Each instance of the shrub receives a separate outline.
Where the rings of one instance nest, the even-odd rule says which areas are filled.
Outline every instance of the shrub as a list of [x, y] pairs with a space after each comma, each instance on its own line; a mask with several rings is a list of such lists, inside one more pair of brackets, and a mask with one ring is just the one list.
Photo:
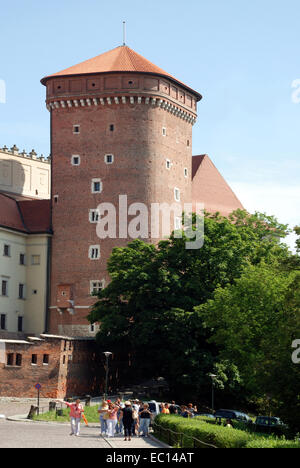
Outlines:
[[[161, 415], [156, 416], [154, 427], [155, 435], [161, 440], [174, 447], [190, 448], [194, 447], [201, 448], [211, 448], [204, 444], [210, 444], [218, 448], [300, 448], [300, 441], [291, 441], [269, 435], [263, 435], [243, 430], [216, 425], [212, 419], [202, 417], [191, 419], [186, 419], [179, 416]], [[198, 439], [195, 443], [193, 438]], [[169, 429], [174, 432], [166, 430]]]
[[179, 416], [158, 415], [154, 421], [165, 429], [170, 429], [176, 433], [180, 433], [184, 435], [170, 433], [154, 425], [156, 435], [171, 446], [180, 446], [184, 448], [194, 447], [194, 442], [193, 437], [202, 442], [196, 442], [195, 445], [200, 448], [209, 448], [204, 444], [210, 444], [219, 448], [244, 448], [250, 440], [251, 435], [243, 431], [216, 425], [209, 424], [201, 419], [196, 420], [190, 419], [185, 419]]

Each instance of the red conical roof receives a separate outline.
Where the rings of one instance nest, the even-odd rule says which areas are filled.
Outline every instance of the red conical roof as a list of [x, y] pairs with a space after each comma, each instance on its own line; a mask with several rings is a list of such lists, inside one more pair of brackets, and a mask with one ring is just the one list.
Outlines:
[[131, 72], [155, 74], [167, 77], [187, 88], [197, 95], [201, 98], [199, 94], [184, 84], [180, 82], [171, 75], [142, 56], [127, 46], [120, 46], [93, 58], [59, 72], [46, 77], [41, 80], [44, 85], [49, 78], [79, 75], [116, 72]]

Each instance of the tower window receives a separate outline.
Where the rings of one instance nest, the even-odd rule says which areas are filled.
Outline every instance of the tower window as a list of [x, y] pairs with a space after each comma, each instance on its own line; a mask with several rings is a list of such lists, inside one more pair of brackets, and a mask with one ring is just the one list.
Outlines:
[[187, 147], [191, 146], [190, 145], [190, 140], [187, 140]]
[[104, 284], [105, 284], [104, 280], [100, 281], [91, 281], [90, 284], [90, 294], [93, 295], [98, 294], [103, 288], [104, 290]]
[[92, 182], [92, 193], [101, 193], [102, 191], [102, 184], [101, 179], [93, 179]]
[[167, 131], [165, 127], [163, 127], [162, 130], [162, 135], [165, 136], [167, 135]]
[[90, 210], [89, 215], [89, 219], [90, 223], [97, 223], [99, 220], [99, 211], [95, 209], [91, 209], [93, 210]]
[[73, 133], [75, 134], [79, 134], [80, 132], [80, 125], [74, 125], [73, 128]]
[[168, 158], [166, 161], [166, 169], [170, 170], [171, 168], [171, 162]]
[[96, 260], [100, 259], [100, 245], [89, 246], [89, 258], [92, 260]]
[[109, 128], [112, 133], [114, 130], [114, 124], [111, 124]]
[[71, 164], [74, 166], [79, 166], [80, 164], [80, 156], [78, 155], [73, 155], [71, 159]]
[[188, 169], [186, 168], [184, 168], [184, 177], [186, 177], [187, 179], [188, 175]]
[[180, 202], [180, 189], [176, 188], [174, 190], [174, 195], [175, 201]]
[[108, 155], [105, 155], [105, 163], [108, 164], [113, 164], [114, 160], [114, 155], [110, 154], [106, 154]]

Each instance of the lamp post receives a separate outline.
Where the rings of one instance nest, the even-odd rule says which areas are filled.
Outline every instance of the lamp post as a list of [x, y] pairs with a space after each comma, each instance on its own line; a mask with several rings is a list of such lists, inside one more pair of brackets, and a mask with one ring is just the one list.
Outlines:
[[103, 354], [105, 355], [106, 359], [106, 372], [105, 389], [104, 400], [106, 400], [108, 391], [108, 371], [109, 369], [108, 364], [109, 356], [113, 355], [112, 354], [111, 352], [104, 352]]
[[217, 375], [210, 373], [212, 374], [209, 374], [210, 379], [211, 377], [212, 385], [212, 412], [214, 412], [214, 380], [217, 376]]

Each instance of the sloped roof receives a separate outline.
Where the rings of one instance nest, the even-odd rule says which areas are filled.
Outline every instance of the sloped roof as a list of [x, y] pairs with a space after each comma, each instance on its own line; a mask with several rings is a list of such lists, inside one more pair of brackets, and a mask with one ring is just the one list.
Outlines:
[[40, 81], [45, 85], [47, 80], [54, 77], [62, 77], [78, 75], [118, 72], [127, 72], [146, 73], [164, 76], [180, 84], [195, 94], [201, 99], [201, 95], [184, 84], [180, 82], [174, 77], [139, 54], [127, 46], [120, 46], [116, 48], [76, 65], [46, 77]]
[[227, 216], [235, 210], [244, 208], [239, 200], [228, 184], [212, 162], [208, 155], [201, 155], [192, 157], [192, 195], [193, 209], [195, 210], [196, 203], [204, 203], [204, 209], [208, 212], [212, 213], [219, 212], [222, 216]]
[[28, 234], [47, 233], [51, 233], [51, 227], [50, 200], [32, 200], [20, 201], [17, 199], [4, 193], [0, 193], [0, 226]]

